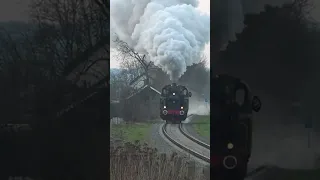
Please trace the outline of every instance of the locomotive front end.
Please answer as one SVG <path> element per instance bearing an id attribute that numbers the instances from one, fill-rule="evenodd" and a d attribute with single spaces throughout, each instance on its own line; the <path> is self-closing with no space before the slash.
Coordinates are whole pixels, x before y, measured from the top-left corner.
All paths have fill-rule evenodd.
<path id="1" fill-rule="evenodd" d="M 187 117 L 189 102 L 189 97 L 191 96 L 187 89 L 183 86 L 177 85 L 174 82 L 172 85 L 168 85 L 163 88 L 162 90 L 160 102 L 160 118 L 168 122 L 176 122 L 181 123 L 181 121 L 184 121 Z"/>

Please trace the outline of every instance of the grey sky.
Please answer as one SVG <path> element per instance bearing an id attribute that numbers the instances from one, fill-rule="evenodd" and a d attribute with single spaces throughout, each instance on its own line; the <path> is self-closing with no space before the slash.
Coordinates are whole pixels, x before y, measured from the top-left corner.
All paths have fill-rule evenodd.
<path id="1" fill-rule="evenodd" d="M 28 5 L 31 0 L 0 0 L 0 21 L 12 21 L 10 20 L 19 21 L 24 21 L 28 20 Z"/>
<path id="2" fill-rule="evenodd" d="M 199 9 L 204 12 L 210 14 L 210 0 L 200 0 Z M 208 45 L 206 45 L 204 52 L 204 53 L 206 56 L 208 60 L 208 62 L 207 66 L 210 67 L 210 41 Z"/>

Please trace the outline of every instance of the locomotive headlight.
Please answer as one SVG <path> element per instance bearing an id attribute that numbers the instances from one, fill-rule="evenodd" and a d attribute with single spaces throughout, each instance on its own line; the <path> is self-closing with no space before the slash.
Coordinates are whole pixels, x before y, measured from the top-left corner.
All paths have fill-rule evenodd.
<path id="1" fill-rule="evenodd" d="M 183 109 L 182 105 L 181 108 L 182 109 Z"/>
<path id="2" fill-rule="evenodd" d="M 234 148 L 234 145 L 232 143 L 228 143 L 227 146 L 228 149 L 230 150 Z"/>
<path id="3" fill-rule="evenodd" d="M 165 109 L 166 109 L 166 106 L 162 107 Z"/>
<path id="4" fill-rule="evenodd" d="M 163 115 L 167 115 L 168 113 L 168 111 L 167 110 L 163 110 Z"/>

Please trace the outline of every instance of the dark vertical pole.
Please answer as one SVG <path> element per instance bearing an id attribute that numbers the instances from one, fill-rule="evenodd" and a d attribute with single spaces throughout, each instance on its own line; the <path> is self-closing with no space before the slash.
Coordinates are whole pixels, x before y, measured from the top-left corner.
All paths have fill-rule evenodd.
<path id="1" fill-rule="evenodd" d="M 145 65 L 145 69 L 146 79 L 145 85 L 147 85 L 149 89 L 150 90 L 151 90 L 150 85 L 151 87 L 150 80 L 149 69 L 149 65 L 147 64 L 145 60 L 145 56 L 143 56 L 143 59 L 142 59 Z M 148 113 L 147 113 L 148 115 L 147 116 L 148 120 L 151 120 L 151 96 L 150 91 L 148 91 L 147 98 L 147 105 Z"/>

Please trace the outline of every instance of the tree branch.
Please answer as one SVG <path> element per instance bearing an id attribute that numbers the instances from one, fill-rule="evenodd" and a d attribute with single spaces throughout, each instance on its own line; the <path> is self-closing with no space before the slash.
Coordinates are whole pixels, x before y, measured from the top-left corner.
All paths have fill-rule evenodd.
<path id="1" fill-rule="evenodd" d="M 100 8 L 100 9 L 105 16 L 108 17 L 109 17 L 110 14 L 108 6 L 109 6 L 110 2 L 109 0 L 100 0 L 102 1 L 98 0 L 94 0 L 94 1 Z"/>
<path id="2" fill-rule="evenodd" d="M 78 54 L 64 69 L 63 74 L 63 76 L 67 76 L 77 67 L 82 63 L 83 63 L 88 60 L 91 56 L 105 46 L 109 44 L 109 37 L 106 36 L 102 38 L 92 47 L 90 47 L 83 52 Z"/>

